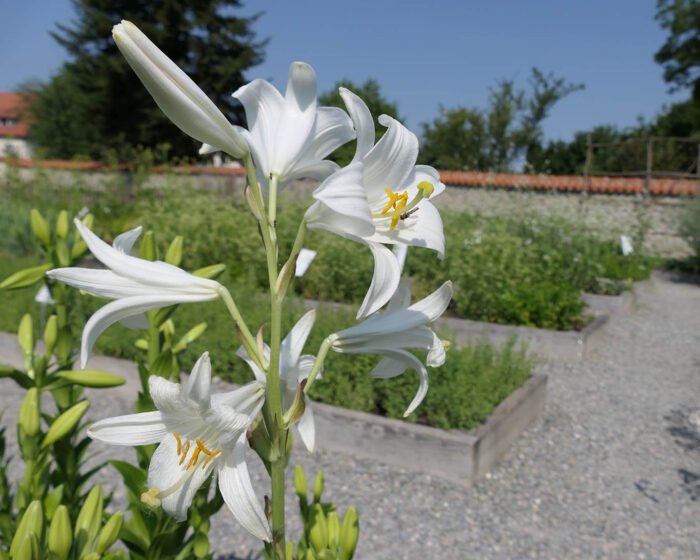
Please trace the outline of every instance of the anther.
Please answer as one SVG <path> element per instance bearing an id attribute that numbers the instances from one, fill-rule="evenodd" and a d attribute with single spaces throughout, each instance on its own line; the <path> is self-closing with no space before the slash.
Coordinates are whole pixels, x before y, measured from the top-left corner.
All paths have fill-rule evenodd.
<path id="1" fill-rule="evenodd" d="M 183 464 L 185 460 L 190 448 L 190 444 L 189 440 L 185 442 L 185 444 L 184 449 L 181 458 L 179 462 L 179 466 Z"/>
<path id="2" fill-rule="evenodd" d="M 180 456 L 182 448 L 182 442 L 180 437 L 178 433 L 177 432 L 173 432 L 173 434 L 177 442 L 177 455 Z"/>
<path id="3" fill-rule="evenodd" d="M 210 456 L 205 460 L 202 466 L 202 470 L 204 470 L 209 463 L 218 455 L 221 454 L 221 450 L 217 450 L 213 452 L 212 452 Z"/>

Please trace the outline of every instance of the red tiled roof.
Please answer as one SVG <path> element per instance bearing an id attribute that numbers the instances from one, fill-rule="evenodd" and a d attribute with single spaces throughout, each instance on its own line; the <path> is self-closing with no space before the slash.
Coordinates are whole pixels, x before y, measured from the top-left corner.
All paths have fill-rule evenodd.
<path id="1" fill-rule="evenodd" d="M 25 102 L 21 95 L 13 92 L 0 92 L 0 137 L 9 137 L 28 138 L 28 126 L 26 122 L 20 121 L 21 111 L 25 106 Z M 2 126 L 2 119 L 11 118 L 16 122 L 13 126 Z"/>

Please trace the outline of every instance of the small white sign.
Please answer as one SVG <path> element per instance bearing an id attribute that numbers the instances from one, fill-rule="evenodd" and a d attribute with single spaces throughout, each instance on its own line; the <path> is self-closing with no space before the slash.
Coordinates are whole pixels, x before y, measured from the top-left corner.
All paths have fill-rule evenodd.
<path id="1" fill-rule="evenodd" d="M 623 234 L 620 238 L 621 251 L 624 256 L 630 256 L 634 251 L 631 237 Z"/>
<path id="2" fill-rule="evenodd" d="M 304 248 L 303 247 L 300 251 L 296 261 L 295 276 L 297 277 L 301 277 L 304 275 L 316 256 L 318 252 Z"/>

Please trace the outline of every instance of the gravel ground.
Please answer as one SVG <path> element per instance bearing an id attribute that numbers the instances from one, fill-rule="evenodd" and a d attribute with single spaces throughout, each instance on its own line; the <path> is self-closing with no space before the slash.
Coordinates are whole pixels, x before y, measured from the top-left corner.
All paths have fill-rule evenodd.
<path id="1" fill-rule="evenodd" d="M 358 559 L 446 559 L 597 558 L 700 559 L 700 286 L 660 276 L 639 295 L 636 312 L 613 316 L 607 327 L 607 342 L 585 363 L 550 362 L 539 366 L 549 377 L 548 403 L 544 418 L 525 435 L 496 470 L 468 491 L 437 478 L 343 455 L 318 452 L 312 456 L 298 452 L 292 460 L 301 462 L 311 477 L 321 468 L 326 474 L 326 497 L 341 506 L 356 505 L 360 511 L 361 533 Z M 212 524 L 212 544 L 222 559 L 256 558 L 260 547 L 237 526 L 231 516 L 222 511 Z M 131 404 L 125 399 L 96 394 L 92 410 L 103 416 L 129 411 Z M 11 382 L 1 381 L 0 408 L 8 408 L 2 419 L 10 423 L 17 410 L 19 393 Z M 130 450 L 98 446 L 100 457 L 130 456 Z M 252 468 L 256 486 L 263 488 L 263 469 L 255 463 Z M 299 534 L 299 521 L 292 516 L 289 527 L 292 535 Z M 108 485 L 116 482 L 112 473 L 105 471 L 102 476 Z M 290 491 L 288 503 L 295 509 L 295 499 Z"/>

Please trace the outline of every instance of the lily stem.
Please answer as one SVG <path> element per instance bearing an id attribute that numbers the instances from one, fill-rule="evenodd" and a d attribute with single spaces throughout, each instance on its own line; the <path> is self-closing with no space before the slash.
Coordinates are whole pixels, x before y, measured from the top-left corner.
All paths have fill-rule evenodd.
<path id="1" fill-rule="evenodd" d="M 242 337 L 242 342 L 246 350 L 251 357 L 255 359 L 258 365 L 262 365 L 262 356 L 259 356 L 256 340 L 250 331 L 234 301 L 228 289 L 221 285 L 218 291 L 220 296 L 225 304 Z"/>
<path id="2" fill-rule="evenodd" d="M 311 371 L 307 379 L 304 389 L 304 393 L 307 395 L 310 389 L 323 366 L 327 355 L 334 341 L 333 334 L 324 340 L 320 347 Z"/>

